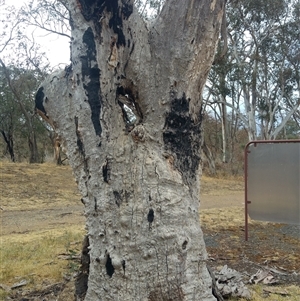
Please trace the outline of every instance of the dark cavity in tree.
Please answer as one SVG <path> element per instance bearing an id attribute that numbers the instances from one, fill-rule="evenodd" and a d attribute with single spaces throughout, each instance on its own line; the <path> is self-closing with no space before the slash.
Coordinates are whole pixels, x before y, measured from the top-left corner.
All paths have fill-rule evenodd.
<path id="1" fill-rule="evenodd" d="M 185 240 L 182 245 L 182 249 L 185 250 L 187 246 L 188 242 L 189 241 Z"/>
<path id="2" fill-rule="evenodd" d="M 122 4 L 119 5 L 118 0 L 78 0 L 80 10 L 82 14 L 87 21 L 91 21 L 92 20 L 95 26 L 97 33 L 100 37 L 101 29 L 102 31 L 101 24 L 99 21 L 102 17 L 106 9 L 106 12 L 110 13 L 109 27 L 113 29 L 114 32 L 118 35 L 117 46 L 118 47 L 122 45 L 125 46 L 126 42 L 125 37 L 123 31 L 123 19 L 128 19 L 131 14 L 132 14 L 133 10 L 133 5 L 127 2 L 129 0 L 121 0 Z M 118 9 L 121 6 L 121 10 Z"/>
<path id="3" fill-rule="evenodd" d="M 118 104 L 121 106 L 123 113 L 125 117 L 127 113 L 123 111 L 124 109 L 123 107 L 124 103 L 120 102 L 120 96 L 122 96 L 126 98 L 126 103 L 129 108 L 136 114 L 138 119 L 136 123 L 141 123 L 143 119 L 143 114 L 141 109 L 138 103 L 139 100 L 138 93 L 132 81 L 125 86 L 121 86 L 117 87 L 116 92 L 116 99 L 118 100 Z"/>
<path id="4" fill-rule="evenodd" d="M 43 105 L 44 97 L 45 96 L 43 90 L 45 89 L 42 87 L 40 87 L 37 92 L 35 98 L 35 109 L 37 109 L 42 112 L 47 116 L 45 109 Z"/>
<path id="5" fill-rule="evenodd" d="M 154 210 L 152 209 L 150 209 L 148 213 L 147 219 L 149 223 L 152 223 L 154 219 Z"/>
<path id="6" fill-rule="evenodd" d="M 171 101 L 171 105 L 170 110 L 167 114 L 163 134 L 163 138 L 166 150 L 177 156 L 174 163 L 176 168 L 183 174 L 184 181 L 189 182 L 189 179 L 194 179 L 200 160 L 200 148 L 201 118 L 201 111 L 199 114 L 197 123 L 194 122 L 189 113 L 189 99 L 183 94 L 182 98 L 173 98 Z"/>
<path id="7" fill-rule="evenodd" d="M 91 108 L 91 118 L 95 131 L 96 135 L 101 135 L 102 130 L 100 122 L 100 116 L 101 106 L 102 98 L 101 100 L 100 79 L 100 70 L 97 64 L 93 65 L 97 60 L 96 53 L 96 48 L 94 36 L 92 29 L 89 27 L 85 32 L 83 36 L 83 43 L 87 46 L 87 51 L 85 56 L 81 56 L 82 68 L 82 81 L 84 82 L 86 78 L 90 78 L 88 84 L 84 84 L 83 83 L 84 88 L 87 92 L 88 102 Z"/>
<path id="8" fill-rule="evenodd" d="M 106 266 L 105 264 L 106 268 L 106 271 L 109 276 L 110 276 L 111 278 L 114 273 L 115 269 L 113 265 L 112 266 L 112 261 L 108 253 L 107 257 Z"/>

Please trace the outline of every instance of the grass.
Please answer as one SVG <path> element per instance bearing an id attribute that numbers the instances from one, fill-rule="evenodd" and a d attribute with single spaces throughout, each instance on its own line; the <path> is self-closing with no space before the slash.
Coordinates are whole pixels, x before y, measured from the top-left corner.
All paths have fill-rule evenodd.
<path id="1" fill-rule="evenodd" d="M 67 254 L 73 251 L 80 252 L 80 248 L 84 232 L 79 228 L 63 232 L 58 231 L 49 231 L 48 233 L 44 233 L 33 235 L 31 234 L 19 239 L 16 237 L 10 241 L 8 238 L 2 239 L 0 248 L 1 264 L 0 282 L 10 285 L 16 282 L 16 279 L 25 279 L 29 277 L 32 283 L 36 283 L 35 280 L 42 279 L 57 281 L 61 280 L 62 273 L 67 272 L 67 262 L 59 258 L 59 254 Z"/>
<path id="2" fill-rule="evenodd" d="M 279 287 L 267 287 L 263 285 L 257 284 L 259 285 L 254 285 L 250 287 L 248 286 L 251 289 L 252 293 L 252 297 L 251 301 L 299 301 L 300 293 L 300 288 L 294 285 L 282 287 L 278 288 Z M 235 298 L 231 298 L 228 300 L 232 301 L 236 300 L 241 301 L 249 301 L 249 300 L 242 298 L 237 299 Z M 264 290 L 269 290 L 275 292 L 273 293 L 268 293 Z M 280 294 L 281 292 L 288 295 L 282 295 Z"/>
<path id="3" fill-rule="evenodd" d="M 25 225 L 20 225 L 20 233 L 3 231 L 3 226 L 0 230 L 0 284 L 9 287 L 23 280 L 27 280 L 26 290 L 37 290 L 49 284 L 62 281 L 65 276 L 75 271 L 78 266 L 77 262 L 65 259 L 60 259 L 59 254 L 79 254 L 84 233 L 84 224 L 72 225 L 55 222 L 50 226 L 44 227 L 41 220 L 47 220 L 47 215 L 38 217 L 36 221 L 38 227 L 33 231 L 28 231 Z M 14 219 L 16 223 L 20 223 L 19 217 L 24 216 L 23 210 L 30 210 L 58 208 L 80 204 L 80 197 L 70 166 L 57 166 L 53 164 L 35 164 L 0 162 L 0 188 L 1 202 L 0 219 L 3 212 L 15 211 Z M 6 291 L 0 289 L 0 301 L 8 295 Z"/>
<path id="4" fill-rule="evenodd" d="M 84 234 L 83 227 L 79 226 L 75 228 L 59 230 L 59 229 L 49 231 L 18 235 L 13 235 L 13 237 L 1 237 L 0 256 L 1 260 L 0 277 L 0 283 L 10 286 L 23 280 L 27 281 L 26 289 L 33 289 L 37 290 L 50 283 L 60 282 L 65 277 L 69 274 L 76 271 L 80 264 L 70 260 L 74 254 L 80 254 L 81 243 Z M 0 290 L 0 298 L 2 292 L 2 298 L 7 294 Z M 62 260 L 59 255 L 65 255 Z"/>
<path id="5" fill-rule="evenodd" d="M 1 207 L 5 210 L 11 210 L 36 209 L 51 208 L 63 205 L 67 206 L 73 204 L 82 198 L 79 193 L 70 167 L 68 166 L 58 166 L 49 163 L 41 164 L 14 163 L 0 162 L 0 180 L 2 184 L 0 189 L 1 201 Z"/>
<path id="6" fill-rule="evenodd" d="M 210 177 L 203 175 L 201 178 L 201 194 L 212 195 L 219 195 L 230 194 L 244 191 L 244 183 L 242 178 L 240 177 L 223 178 L 223 177 L 219 178 L 215 177 Z"/>

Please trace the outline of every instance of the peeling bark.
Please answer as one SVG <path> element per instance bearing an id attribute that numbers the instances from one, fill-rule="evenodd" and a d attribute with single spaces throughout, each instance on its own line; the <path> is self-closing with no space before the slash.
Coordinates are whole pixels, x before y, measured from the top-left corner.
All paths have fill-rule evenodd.
<path id="1" fill-rule="evenodd" d="M 70 0 L 70 7 L 72 30 L 72 66 L 68 69 L 51 75 L 41 86 L 37 98 L 39 113 L 47 116 L 66 145 L 69 159 L 81 193 L 86 215 L 89 244 L 89 276 L 84 301 L 105 300 L 214 300 L 211 290 L 211 279 L 206 267 L 207 256 L 199 221 L 199 206 L 201 123 L 201 92 L 213 59 L 224 7 L 223 0 L 184 1 L 168 0 L 157 20 L 147 23 L 141 19 L 133 5 L 133 1 L 121 0 L 84 0 Z"/>

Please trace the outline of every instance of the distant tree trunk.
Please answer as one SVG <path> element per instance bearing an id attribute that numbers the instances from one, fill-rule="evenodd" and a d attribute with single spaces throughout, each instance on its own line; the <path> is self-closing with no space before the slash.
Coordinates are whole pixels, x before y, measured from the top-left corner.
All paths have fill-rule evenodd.
<path id="1" fill-rule="evenodd" d="M 15 162 L 15 158 L 13 142 L 13 138 L 12 134 L 8 132 L 9 133 L 5 133 L 5 131 L 4 130 L 0 130 L 2 134 L 4 140 L 6 144 L 7 151 L 9 152 L 10 156 L 12 162 Z"/>
<path id="2" fill-rule="evenodd" d="M 86 296 L 77 297 L 86 301 L 107 300 L 156 300 L 214 300 L 211 287 L 212 282 L 206 267 L 207 255 L 199 220 L 199 207 L 201 124 L 201 94 L 213 59 L 225 2 L 221 0 L 188 0 L 184 1 L 167 0 L 158 18 L 147 24 L 138 14 L 131 0 L 91 1 L 69 1 L 72 27 L 72 68 L 52 75 L 39 88 L 36 98 L 36 106 L 40 113 L 47 115 L 66 144 L 69 159 L 83 198 L 87 223 L 90 257 L 88 282 Z"/>
<path id="3" fill-rule="evenodd" d="M 36 138 L 36 134 L 34 130 L 34 129 L 31 128 L 32 125 L 30 125 L 28 130 L 29 130 L 28 140 L 29 152 L 29 163 L 39 163 L 41 162 L 40 157 L 38 151 L 37 143 Z"/>
<path id="4" fill-rule="evenodd" d="M 54 152 L 54 162 L 58 165 L 62 165 L 61 150 L 61 140 L 58 134 L 56 133 L 54 133 L 54 135 L 51 140 L 52 140 Z"/>
<path id="5" fill-rule="evenodd" d="M 216 170 L 215 161 L 212 153 L 210 149 L 205 142 L 204 140 L 203 142 L 202 149 L 204 154 L 207 160 L 209 167 L 209 168 L 211 175 L 216 175 Z"/>
<path id="6" fill-rule="evenodd" d="M 227 163 L 228 161 L 228 156 L 227 152 L 228 146 L 227 147 L 228 135 L 228 130 L 227 113 L 226 98 L 222 96 L 221 95 L 222 100 L 220 108 L 221 110 L 221 118 L 222 136 L 222 161 L 223 163 Z"/>

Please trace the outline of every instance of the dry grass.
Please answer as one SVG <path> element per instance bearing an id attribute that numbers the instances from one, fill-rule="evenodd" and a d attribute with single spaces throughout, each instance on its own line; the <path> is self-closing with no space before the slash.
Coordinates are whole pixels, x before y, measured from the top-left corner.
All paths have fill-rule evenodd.
<path id="1" fill-rule="evenodd" d="M 84 223 L 72 226 L 54 221 L 51 229 L 44 227 L 43 222 L 49 217 L 41 211 L 37 211 L 39 215 L 36 219 L 36 230 L 28 231 L 25 225 L 20 223 L 25 219 L 23 210 L 32 210 L 68 207 L 80 204 L 80 197 L 70 166 L 57 166 L 53 164 L 36 164 L 0 162 L 0 182 L 1 208 L 0 212 L 1 224 L 3 212 L 14 212 L 15 223 L 19 223 L 20 233 L 12 232 L 3 236 L 3 227 L 1 227 L 0 248 L 0 283 L 9 286 L 24 280 L 28 282 L 25 289 L 40 289 L 48 284 L 62 281 L 65 275 L 71 272 L 74 267 L 74 261 L 60 259 L 58 255 L 63 253 L 72 255 L 74 252 L 79 253 L 84 232 Z M 0 300 L 4 300 L 7 293 L 0 289 Z"/>
<path id="2" fill-rule="evenodd" d="M 49 208 L 63 205 L 67 206 L 79 201 L 80 197 L 74 178 L 72 176 L 71 168 L 68 166 L 58 166 L 49 163 L 41 164 L 14 163 L 0 162 L 0 176 L 1 186 L 0 190 L 1 200 L 1 207 L 6 210 L 16 210 Z"/>
<path id="3" fill-rule="evenodd" d="M 78 267 L 78 263 L 64 259 L 75 254 L 79 254 L 82 240 L 84 233 L 82 225 L 71 229 L 58 229 L 47 231 L 25 234 L 14 235 L 11 237 L 1 237 L 0 256 L 1 260 L 0 277 L 0 283 L 10 286 L 23 280 L 27 281 L 26 289 L 42 289 L 45 285 L 62 281 L 65 276 L 69 274 Z M 64 258 L 60 258 L 60 254 L 65 254 Z"/>
<path id="4" fill-rule="evenodd" d="M 300 297 L 300 289 L 298 286 L 292 285 L 290 286 L 288 285 L 284 287 L 275 287 L 267 288 L 263 285 L 256 285 L 251 287 L 251 288 L 253 292 L 253 297 L 252 301 L 268 301 L 266 300 L 275 301 L 299 301 Z M 266 293 L 265 289 L 266 290 L 269 290 L 275 292 L 273 293 Z M 247 301 L 249 300 L 242 299 L 238 299 L 241 301 Z"/>
<path id="5" fill-rule="evenodd" d="M 208 177 L 204 175 L 201 178 L 201 194 L 208 195 L 226 195 L 230 194 L 244 191 L 244 185 L 243 178 L 239 177 L 225 178 Z"/>
<path id="6" fill-rule="evenodd" d="M 266 286 L 262 285 L 255 285 L 250 287 L 252 293 L 252 297 L 251 301 L 299 301 L 300 293 L 300 289 L 299 287 L 294 285 L 277 288 L 277 287 L 266 288 Z M 249 300 L 242 298 L 231 298 L 227 300 L 230 301 L 249 301 Z M 267 291 L 273 291 L 273 293 L 268 293 Z"/>

